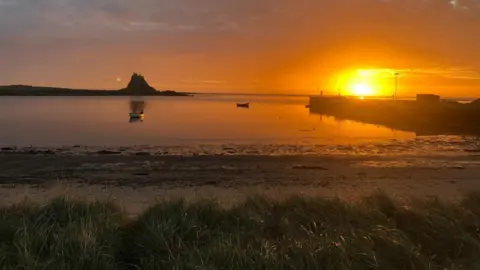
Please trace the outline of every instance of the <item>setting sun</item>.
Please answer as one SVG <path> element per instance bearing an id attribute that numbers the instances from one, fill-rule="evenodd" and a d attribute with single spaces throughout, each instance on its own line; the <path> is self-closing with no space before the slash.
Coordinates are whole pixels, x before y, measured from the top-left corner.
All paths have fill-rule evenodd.
<path id="1" fill-rule="evenodd" d="M 352 91 L 354 95 L 359 96 L 369 96 L 374 95 L 374 91 L 372 88 L 372 87 L 365 83 L 357 83 L 352 86 Z"/>
<path id="2" fill-rule="evenodd" d="M 389 87 L 389 79 L 392 76 L 384 69 L 359 69 L 343 73 L 338 76 L 337 87 L 342 94 L 347 95 L 351 95 L 361 97 L 376 96 L 387 95 Z"/>

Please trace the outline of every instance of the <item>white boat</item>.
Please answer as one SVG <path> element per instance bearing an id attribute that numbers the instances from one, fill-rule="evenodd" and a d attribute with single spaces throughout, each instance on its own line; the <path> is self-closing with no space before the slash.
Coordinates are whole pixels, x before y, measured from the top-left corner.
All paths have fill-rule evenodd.
<path id="1" fill-rule="evenodd" d="M 135 113 L 131 112 L 130 114 L 129 112 L 130 118 L 144 118 L 144 113 Z"/>

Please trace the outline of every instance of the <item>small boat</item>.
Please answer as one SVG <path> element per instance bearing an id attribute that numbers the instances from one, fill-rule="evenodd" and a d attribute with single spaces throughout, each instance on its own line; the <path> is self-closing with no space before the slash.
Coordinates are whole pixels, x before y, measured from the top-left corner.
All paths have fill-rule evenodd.
<path id="1" fill-rule="evenodd" d="M 237 103 L 237 108 L 249 108 L 250 103 Z"/>
<path id="2" fill-rule="evenodd" d="M 144 117 L 144 113 L 143 112 L 141 113 L 136 113 L 130 112 L 132 113 L 129 113 L 130 118 L 142 118 Z"/>

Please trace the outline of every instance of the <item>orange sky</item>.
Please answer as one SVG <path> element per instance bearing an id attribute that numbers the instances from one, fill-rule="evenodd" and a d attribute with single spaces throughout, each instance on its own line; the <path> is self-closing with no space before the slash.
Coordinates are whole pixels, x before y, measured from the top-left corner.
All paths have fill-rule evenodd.
<path id="1" fill-rule="evenodd" d="M 335 91 L 335 78 L 344 71 L 359 69 L 388 69 L 400 71 L 400 94 L 411 95 L 420 92 L 433 92 L 450 96 L 480 96 L 480 1 L 420 0 L 233 0 L 140 0 L 136 1 L 118 0 L 63 0 L 0 0 L 0 84 L 26 84 L 59 86 L 81 88 L 122 88 L 132 72 L 141 72 L 156 89 L 172 89 L 188 91 L 229 92 L 312 93 L 319 87 L 327 91 Z M 393 80 L 382 87 L 393 90 Z"/>

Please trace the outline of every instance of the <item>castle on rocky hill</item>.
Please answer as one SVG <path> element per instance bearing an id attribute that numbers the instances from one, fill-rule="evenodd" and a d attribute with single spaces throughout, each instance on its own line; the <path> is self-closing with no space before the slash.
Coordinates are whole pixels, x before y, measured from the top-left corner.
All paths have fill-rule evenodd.
<path id="1" fill-rule="evenodd" d="M 129 83 L 126 88 L 120 90 L 120 91 L 127 92 L 133 94 L 145 94 L 156 93 L 157 91 L 156 89 L 150 86 L 142 75 L 134 72 Z"/>

